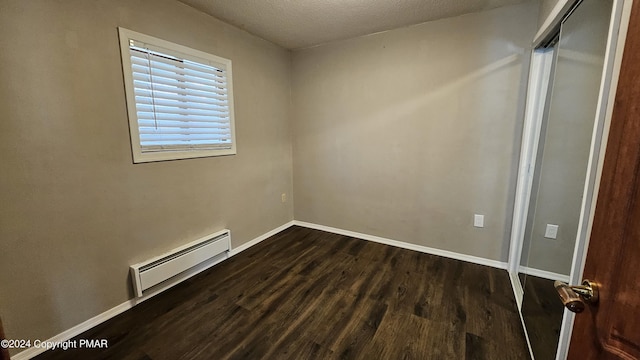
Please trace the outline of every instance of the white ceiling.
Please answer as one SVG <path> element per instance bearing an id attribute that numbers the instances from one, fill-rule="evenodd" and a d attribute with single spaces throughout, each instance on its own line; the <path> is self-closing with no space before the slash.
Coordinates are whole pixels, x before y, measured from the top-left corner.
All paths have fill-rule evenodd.
<path id="1" fill-rule="evenodd" d="M 486 10 L 498 7 L 523 2 L 527 0 L 178 0 L 184 3 L 265 39 L 289 49 L 303 48 L 324 43 L 397 28 L 433 20 Z"/>

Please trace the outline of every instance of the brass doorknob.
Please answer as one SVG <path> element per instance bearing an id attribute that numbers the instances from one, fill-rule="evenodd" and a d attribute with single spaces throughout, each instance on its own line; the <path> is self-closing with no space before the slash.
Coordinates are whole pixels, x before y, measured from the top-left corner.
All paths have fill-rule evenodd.
<path id="1" fill-rule="evenodd" d="M 584 311 L 585 307 L 585 301 L 594 304 L 598 302 L 599 296 L 598 287 L 596 283 L 586 279 L 582 283 L 582 285 L 576 286 L 572 286 L 560 281 L 555 281 L 554 286 L 564 306 L 569 310 L 576 313 L 580 313 Z"/>

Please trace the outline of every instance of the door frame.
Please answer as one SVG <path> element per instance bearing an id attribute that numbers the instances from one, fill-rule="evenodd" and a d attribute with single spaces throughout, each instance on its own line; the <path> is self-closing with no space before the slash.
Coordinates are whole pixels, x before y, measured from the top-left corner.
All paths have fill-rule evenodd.
<path id="1" fill-rule="evenodd" d="M 581 282 L 592 224 L 602 170 L 604 155 L 607 140 L 624 46 L 633 0 L 613 0 L 612 17 L 609 29 L 603 72 L 603 77 L 601 81 L 585 182 L 577 235 L 569 280 L 573 285 Z M 520 266 L 520 257 L 523 245 L 523 235 L 527 212 L 531 186 L 527 182 L 530 160 L 534 158 L 540 136 L 532 133 L 541 121 L 541 112 L 538 119 L 530 118 L 531 113 L 527 113 L 524 126 L 523 141 L 514 209 L 508 269 L 518 309 L 521 310 L 523 292 L 517 273 Z M 578 0 L 559 0 L 549 16 L 545 21 L 536 35 L 533 44 L 534 49 L 543 45 L 557 30 L 566 15 Z M 560 334 L 556 360 L 566 359 L 573 326 L 574 314 L 565 309 Z M 540 73 L 544 68 L 533 61 L 529 79 L 529 92 L 540 88 Z M 520 316 L 528 344 L 529 340 L 524 321 L 520 312 Z M 527 110 L 527 112 L 541 111 L 540 103 L 537 110 Z M 530 93 L 528 94 L 527 103 L 528 109 Z M 525 149 L 525 140 L 530 148 Z"/>
<path id="2" fill-rule="evenodd" d="M 517 183 L 511 231 L 511 243 L 508 264 L 508 270 L 518 309 L 521 310 L 524 290 L 519 280 L 518 275 L 521 265 L 521 257 L 524 244 L 524 235 L 528 213 L 533 183 L 533 179 L 543 119 L 549 86 L 552 82 L 551 75 L 555 51 L 551 49 L 532 49 L 531 64 L 527 93 L 525 114 Z"/>

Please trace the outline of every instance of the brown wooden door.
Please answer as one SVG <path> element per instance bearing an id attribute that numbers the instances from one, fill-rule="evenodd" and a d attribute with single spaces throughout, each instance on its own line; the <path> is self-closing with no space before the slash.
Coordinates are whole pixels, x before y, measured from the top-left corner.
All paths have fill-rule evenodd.
<path id="1" fill-rule="evenodd" d="M 10 356 L 9 357 L 8 349 L 4 347 L 0 347 L 0 360 L 9 360 Z M 5 336 L 1 318 L 0 319 L 0 340 L 6 339 L 5 338 Z"/>
<path id="2" fill-rule="evenodd" d="M 632 10 L 612 119 L 594 221 L 583 278 L 597 282 L 600 287 L 600 300 L 598 304 L 589 306 L 583 313 L 576 316 L 569 351 L 568 359 L 640 359 L 640 5 L 636 1 Z"/>

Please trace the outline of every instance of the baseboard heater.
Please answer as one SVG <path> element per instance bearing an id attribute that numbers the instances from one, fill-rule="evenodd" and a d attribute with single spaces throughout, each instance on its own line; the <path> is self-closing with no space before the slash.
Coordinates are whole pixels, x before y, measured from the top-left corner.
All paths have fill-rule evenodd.
<path id="1" fill-rule="evenodd" d="M 205 265 L 212 266 L 214 261 L 227 258 L 230 247 L 230 230 L 225 230 L 212 234 L 177 248 L 165 254 L 131 266 L 130 270 L 133 281 L 134 291 L 138 297 L 142 297 L 146 291 L 157 285 L 184 273 L 191 269 L 196 269 L 200 266 Z"/>

